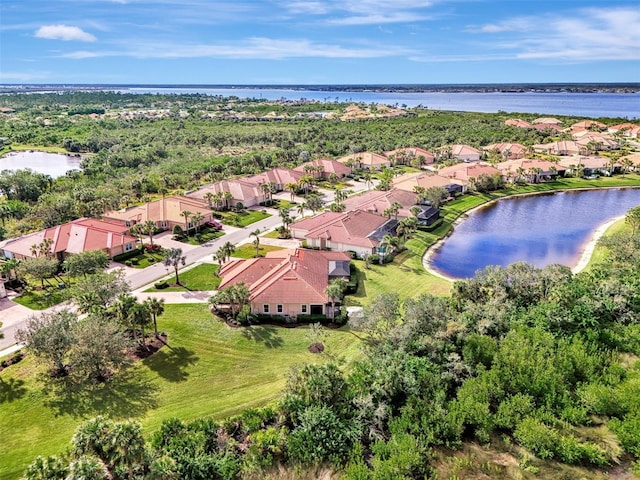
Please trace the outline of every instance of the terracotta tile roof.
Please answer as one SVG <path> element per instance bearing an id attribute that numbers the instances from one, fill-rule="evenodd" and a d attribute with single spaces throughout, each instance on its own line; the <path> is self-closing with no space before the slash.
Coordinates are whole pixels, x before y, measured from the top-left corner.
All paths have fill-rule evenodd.
<path id="1" fill-rule="evenodd" d="M 509 119 L 504 122 L 506 126 L 512 126 L 520 128 L 531 128 L 532 124 L 528 122 L 520 119 Z"/>
<path id="2" fill-rule="evenodd" d="M 317 228 L 331 223 L 335 221 L 341 217 L 344 213 L 334 212 L 324 212 L 309 218 L 305 218 L 295 222 L 291 224 L 291 228 L 309 231 Z"/>
<path id="3" fill-rule="evenodd" d="M 335 160 L 329 159 L 320 159 L 307 162 L 293 169 L 295 171 L 304 173 L 304 166 L 311 166 L 315 167 L 322 166 L 325 174 L 329 174 L 334 173 L 339 176 L 343 176 L 351 173 L 351 169 L 347 166 Z"/>
<path id="4" fill-rule="evenodd" d="M 551 117 L 541 117 L 543 118 L 538 118 L 533 120 L 532 123 L 535 124 L 546 124 L 559 125 L 563 122 L 555 118 Z"/>
<path id="5" fill-rule="evenodd" d="M 479 155 L 481 154 L 480 150 L 468 145 L 462 144 L 455 144 L 449 146 L 452 155 L 455 156 L 461 155 L 465 156 L 470 155 Z"/>
<path id="6" fill-rule="evenodd" d="M 426 189 L 433 187 L 445 187 L 452 184 L 464 185 L 466 182 L 441 176 L 433 173 L 420 173 L 407 177 L 406 177 L 397 182 L 394 182 L 394 186 L 397 188 L 408 191 L 413 192 L 415 187 L 419 186 Z"/>
<path id="7" fill-rule="evenodd" d="M 244 203 L 249 203 L 253 200 L 263 197 L 263 193 L 256 184 L 249 182 L 245 179 L 236 179 L 234 180 L 224 180 L 213 184 L 207 185 L 193 192 L 186 194 L 190 198 L 203 199 L 209 193 L 230 192 L 233 197 L 236 201 L 240 201 Z"/>
<path id="8" fill-rule="evenodd" d="M 551 130 L 552 131 L 559 132 L 563 131 L 563 129 L 560 125 L 549 123 L 538 123 L 540 124 L 536 124 L 532 125 L 532 127 L 539 131 Z"/>
<path id="9" fill-rule="evenodd" d="M 546 144 L 539 144 L 533 146 L 534 150 L 540 152 L 556 154 L 561 155 L 565 155 L 578 154 L 583 148 L 574 141 L 562 140 L 563 141 L 554 142 Z"/>
<path id="10" fill-rule="evenodd" d="M 294 249 L 279 252 L 276 256 L 269 256 L 262 258 L 236 261 L 231 265 L 227 264 L 220 272 L 223 278 L 220 288 L 242 281 L 246 283 L 250 291 L 250 298 L 252 302 L 269 304 L 280 303 L 284 304 L 319 303 L 324 304 L 330 301 L 324 292 L 329 282 L 330 262 L 350 261 L 350 256 L 346 253 L 340 252 L 318 251 L 302 249 Z"/>
<path id="11" fill-rule="evenodd" d="M 371 234 L 387 222 L 387 218 L 382 216 L 360 210 L 356 210 L 341 214 L 338 218 L 331 222 L 320 226 L 308 232 L 304 237 L 309 239 L 318 238 L 325 238 L 335 243 L 339 243 L 356 246 L 373 247 L 378 245 L 379 241 L 370 238 Z"/>
<path id="12" fill-rule="evenodd" d="M 383 215 L 385 210 L 391 207 L 394 202 L 401 204 L 403 208 L 400 209 L 399 214 L 402 217 L 412 216 L 409 210 L 417 201 L 417 195 L 411 192 L 400 189 L 394 188 L 388 191 L 384 191 L 372 190 L 356 196 L 348 197 L 344 202 L 347 211 L 362 210 Z"/>
<path id="13" fill-rule="evenodd" d="M 610 165 L 610 159 L 606 157 L 596 156 L 592 156 L 574 155 L 576 156 L 566 157 L 560 160 L 559 164 L 565 167 L 570 168 L 571 165 L 577 166 L 579 164 L 583 166 L 581 167 L 594 169 L 601 168 L 608 168 Z M 614 166 L 620 166 L 620 163 L 615 163 Z"/>
<path id="14" fill-rule="evenodd" d="M 559 164 L 545 160 L 537 159 L 515 159 L 499 163 L 496 166 L 501 173 L 501 174 L 505 175 L 510 172 L 513 173 L 517 173 L 519 168 L 521 168 L 526 172 L 533 168 L 538 168 L 545 172 L 551 172 L 554 168 L 557 170 L 565 170 Z"/>
<path id="15" fill-rule="evenodd" d="M 594 128 L 602 129 L 606 128 L 606 125 L 600 122 L 599 122 L 592 120 L 582 120 L 584 121 L 577 122 L 571 125 L 571 129 L 590 129 L 596 127 Z"/>
<path id="16" fill-rule="evenodd" d="M 134 222 L 138 223 L 150 220 L 157 222 L 162 221 L 170 221 L 176 223 L 184 223 L 184 218 L 179 214 L 183 211 L 189 211 L 206 215 L 213 213 L 207 203 L 199 199 L 182 196 L 171 196 L 165 198 L 156 200 L 140 206 L 131 207 L 123 210 L 111 211 L 104 214 L 104 218 L 116 220 Z"/>
<path id="17" fill-rule="evenodd" d="M 262 184 L 272 182 L 278 185 L 284 186 L 288 183 L 297 183 L 304 174 L 297 171 L 279 167 L 267 171 L 256 175 L 255 175 L 244 178 L 245 181 L 258 186 Z"/>
<path id="18" fill-rule="evenodd" d="M 337 159 L 338 162 L 343 163 L 352 160 L 357 163 L 370 167 L 387 166 L 391 163 L 388 158 L 382 155 L 376 153 L 370 152 L 361 152 L 348 155 Z"/>
<path id="19" fill-rule="evenodd" d="M 418 147 L 408 147 L 406 148 L 401 148 L 390 151 L 385 152 L 385 156 L 389 158 L 393 155 L 400 156 L 404 156 L 411 159 L 416 158 L 421 156 L 424 157 L 423 164 L 429 164 L 434 163 L 435 157 L 434 153 Z"/>
<path id="20" fill-rule="evenodd" d="M 484 146 L 482 150 L 488 151 L 497 150 L 502 156 L 508 152 L 508 159 L 514 159 L 523 158 L 526 154 L 528 148 L 523 145 L 518 143 L 498 143 Z"/>
<path id="21" fill-rule="evenodd" d="M 52 238 L 51 253 L 58 253 L 63 252 L 70 253 L 80 253 L 84 251 L 99 250 L 109 250 L 118 246 L 123 246 L 128 243 L 136 243 L 137 239 L 127 234 L 128 227 L 116 223 L 86 218 L 82 218 L 57 226 L 53 227 L 28 235 L 7 241 L 2 249 L 21 255 L 31 257 L 31 246 L 41 243 L 44 238 Z"/>
<path id="22" fill-rule="evenodd" d="M 438 175 L 452 179 L 467 181 L 471 178 L 477 178 L 481 175 L 492 175 L 500 173 L 498 169 L 488 164 L 482 164 L 478 163 L 474 164 L 462 163 L 443 168 L 439 170 Z"/>

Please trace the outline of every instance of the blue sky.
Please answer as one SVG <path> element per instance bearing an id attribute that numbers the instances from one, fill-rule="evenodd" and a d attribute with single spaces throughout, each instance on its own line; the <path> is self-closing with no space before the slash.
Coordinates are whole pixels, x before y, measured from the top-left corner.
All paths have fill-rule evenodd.
<path id="1" fill-rule="evenodd" d="M 640 4 L 638 0 L 426 0 L 103 0 L 3 0 L 0 9 L 0 83 L 199 84 L 331 84 L 565 82 L 640 82 Z"/>

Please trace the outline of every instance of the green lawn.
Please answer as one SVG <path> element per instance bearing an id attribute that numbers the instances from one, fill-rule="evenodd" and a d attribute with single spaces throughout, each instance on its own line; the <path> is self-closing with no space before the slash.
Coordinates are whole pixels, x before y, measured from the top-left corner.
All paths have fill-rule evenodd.
<path id="1" fill-rule="evenodd" d="M 593 265 L 601 262 L 605 260 L 608 254 L 608 249 L 597 244 L 589 261 L 584 270 L 589 270 Z M 630 230 L 630 226 L 625 223 L 625 219 L 620 219 L 613 224 L 608 228 L 604 234 L 604 236 L 608 236 L 613 234 L 627 230 Z"/>
<path id="2" fill-rule="evenodd" d="M 220 283 L 221 279 L 216 274 L 220 265 L 204 263 L 183 272 L 179 272 L 179 279 L 183 286 L 171 286 L 163 289 L 149 288 L 144 292 L 161 292 L 184 291 L 206 291 L 215 290 Z"/>
<path id="3" fill-rule="evenodd" d="M 0 390 L 2 446 L 0 450 L 0 479 L 16 480 L 36 455 L 46 455 L 64 452 L 77 425 L 85 419 L 101 414 L 116 418 L 137 418 L 142 422 L 147 436 L 157 429 L 163 420 L 172 417 L 188 420 L 203 416 L 211 416 L 217 419 L 239 413 L 246 408 L 264 405 L 277 399 L 284 384 L 287 371 L 293 364 L 324 361 L 326 356 L 309 354 L 305 328 L 290 329 L 267 326 L 231 329 L 212 316 L 204 304 L 167 305 L 165 314 L 159 318 L 159 328 L 168 332 L 170 346 L 135 366 L 125 378 L 115 379 L 106 386 L 96 386 L 75 392 L 56 394 L 37 377 L 43 373 L 32 356 L 0 373 Z M 326 352 L 350 360 L 359 354 L 356 337 L 344 329 L 327 331 Z"/>
<path id="4" fill-rule="evenodd" d="M 263 212 L 259 210 L 245 210 L 238 213 L 232 212 L 225 212 L 221 213 L 222 217 L 222 222 L 226 224 L 241 227 L 245 227 L 263 219 L 270 217 L 271 215 Z"/>
<path id="5" fill-rule="evenodd" d="M 58 304 L 67 300 L 69 293 L 67 289 L 60 289 L 57 287 L 48 287 L 44 290 L 30 290 L 13 299 L 13 301 L 33 310 L 43 310 Z"/>
<path id="6" fill-rule="evenodd" d="M 71 152 L 69 152 L 65 149 L 61 147 L 53 146 L 49 146 L 21 144 L 13 143 L 15 144 L 7 145 L 0 149 L 0 156 L 10 152 L 15 151 L 25 151 L 30 150 L 46 152 L 50 153 L 71 154 Z"/>
<path id="7" fill-rule="evenodd" d="M 202 229 L 197 235 L 199 236 L 199 240 L 197 239 L 195 234 L 181 239 L 180 242 L 185 243 L 192 245 L 201 245 L 203 244 L 221 237 L 225 234 L 225 232 L 212 228 L 207 229 Z"/>
<path id="8" fill-rule="evenodd" d="M 142 251 L 139 250 L 138 254 L 127 258 L 127 259 L 119 262 L 123 264 L 134 268 L 141 269 L 145 268 L 153 264 L 162 262 L 164 257 L 162 251 L 156 251 L 152 252 Z M 114 259 L 114 261 L 118 262 L 119 261 Z"/>
<path id="9" fill-rule="evenodd" d="M 255 246 L 251 243 L 247 243 L 240 246 L 236 247 L 236 251 L 231 255 L 236 258 L 244 258 L 242 259 L 254 258 L 256 254 L 256 250 Z M 267 252 L 275 251 L 284 249 L 281 247 L 261 244 L 259 247 L 259 252 L 258 252 L 260 256 L 265 256 Z"/>
<path id="10" fill-rule="evenodd" d="M 450 292 L 451 282 L 433 275 L 426 271 L 422 264 L 422 257 L 427 246 L 436 239 L 434 234 L 422 232 L 417 232 L 412 239 L 407 242 L 407 249 L 396 256 L 392 263 L 381 265 L 375 264 L 366 269 L 363 261 L 354 261 L 359 271 L 359 283 L 357 292 L 346 297 L 346 305 L 353 306 L 367 306 L 380 294 L 386 292 L 395 292 L 400 296 L 401 300 L 424 293 L 430 293 L 436 295 L 446 295 Z"/>

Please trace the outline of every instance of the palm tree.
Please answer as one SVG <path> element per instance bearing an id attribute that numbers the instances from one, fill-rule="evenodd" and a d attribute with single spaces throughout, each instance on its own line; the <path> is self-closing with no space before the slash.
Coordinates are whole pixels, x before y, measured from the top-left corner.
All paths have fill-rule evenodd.
<path id="1" fill-rule="evenodd" d="M 232 317 L 235 320 L 243 307 L 249 303 L 250 291 L 244 282 L 240 282 L 229 286 L 224 289 L 220 290 L 210 297 L 209 304 L 212 308 L 219 304 L 230 304 Z"/>
<path id="2" fill-rule="evenodd" d="M 325 290 L 325 294 L 326 294 L 331 304 L 331 317 L 335 319 L 335 303 L 343 298 L 344 292 L 346 288 L 346 280 L 343 278 L 338 278 L 331 280 Z"/>
<path id="3" fill-rule="evenodd" d="M 134 339 L 137 340 L 137 332 L 136 323 L 134 318 L 136 305 L 137 305 L 137 299 L 133 296 L 127 293 L 123 293 L 118 295 L 117 299 L 113 306 L 113 310 L 116 318 L 120 324 L 131 329 Z"/>
<path id="4" fill-rule="evenodd" d="M 365 182 L 366 185 L 368 190 L 370 190 L 372 185 L 372 176 L 370 172 L 368 171 L 366 171 L 363 175 L 362 177 Z"/>
<path id="5" fill-rule="evenodd" d="M 230 191 L 225 191 L 223 195 L 223 197 L 225 204 L 226 208 L 229 209 L 231 208 L 231 201 L 233 200 L 233 196 Z"/>
<path id="6" fill-rule="evenodd" d="M 156 223 L 152 220 L 148 220 L 143 223 L 142 223 L 140 228 L 142 233 L 148 234 L 150 246 L 153 247 L 153 237 L 155 233 L 156 229 Z"/>
<path id="7" fill-rule="evenodd" d="M 235 252 L 236 248 L 234 244 L 228 241 L 221 247 L 226 256 L 226 259 L 229 260 L 232 254 Z"/>
<path id="8" fill-rule="evenodd" d="M 164 298 L 157 299 L 159 298 L 152 297 L 145 300 L 144 303 L 152 316 L 154 327 L 154 331 L 156 339 L 158 336 L 157 317 L 164 313 L 164 306 L 165 302 Z"/>
<path id="9" fill-rule="evenodd" d="M 250 233 L 250 236 L 255 236 L 255 241 L 254 239 L 253 243 L 256 249 L 256 257 L 259 257 L 259 252 L 260 240 L 259 236 L 261 232 L 259 231 L 261 230 L 257 229 Z"/>
<path id="10" fill-rule="evenodd" d="M 187 210 L 183 210 L 185 211 L 180 212 L 180 216 L 183 216 L 185 219 L 185 230 L 187 233 L 188 236 L 189 226 L 189 218 L 192 214 L 193 213 Z"/>
<path id="11" fill-rule="evenodd" d="M 218 262 L 220 268 L 218 270 L 218 274 L 224 263 L 227 257 L 226 251 L 225 251 L 223 247 L 220 247 L 213 255 L 213 260 Z"/>
<path id="12" fill-rule="evenodd" d="M 291 196 L 291 202 L 294 202 L 295 196 L 296 191 L 297 193 L 298 186 L 296 183 L 292 182 L 285 184 L 285 189 L 289 191 Z"/>
<path id="13" fill-rule="evenodd" d="M 178 272 L 180 265 L 186 265 L 186 257 L 183 253 L 182 248 L 168 248 L 164 252 L 163 264 L 174 268 L 175 276 L 175 284 L 180 285 Z"/>
<path id="14" fill-rule="evenodd" d="M 225 194 L 221 191 L 214 193 L 214 199 L 215 209 L 217 210 L 221 209 L 224 203 L 225 199 Z"/>
<path id="15" fill-rule="evenodd" d="M 215 196 L 212 192 L 208 192 L 202 197 L 205 198 L 203 199 L 207 201 L 210 208 L 213 208 L 213 204 L 215 197 Z"/>
<path id="16" fill-rule="evenodd" d="M 193 214 L 191 218 L 194 225 L 196 234 L 197 234 L 200 226 L 200 224 L 205 217 L 202 213 L 198 212 L 197 212 Z"/>

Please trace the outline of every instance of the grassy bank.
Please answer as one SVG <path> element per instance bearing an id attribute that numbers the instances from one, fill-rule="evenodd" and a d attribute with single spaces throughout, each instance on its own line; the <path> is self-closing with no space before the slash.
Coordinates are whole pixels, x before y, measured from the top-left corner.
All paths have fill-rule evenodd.
<path id="1" fill-rule="evenodd" d="M 156 430 L 165 418 L 176 417 L 187 420 L 202 416 L 221 418 L 238 413 L 247 408 L 266 404 L 277 399 L 285 381 L 285 375 L 291 365 L 306 362 L 321 362 L 327 357 L 309 354 L 305 328 L 288 329 L 266 326 L 230 329 L 210 314 L 205 305 L 167 305 L 165 314 L 159 318 L 159 328 L 167 332 L 170 346 L 135 366 L 125 377 L 117 379 L 105 386 L 90 386 L 75 390 L 52 387 L 44 379 L 46 375 L 31 356 L 0 374 L 0 401 L 3 413 L 0 417 L 0 429 L 3 447 L 0 451 L 0 479 L 17 479 L 35 456 L 59 453 L 66 449 L 77 425 L 87 418 L 102 414 L 114 418 L 137 418 L 142 422 L 147 436 Z M 326 352 L 350 360 L 358 354 L 356 337 L 344 330 L 327 330 Z"/>

